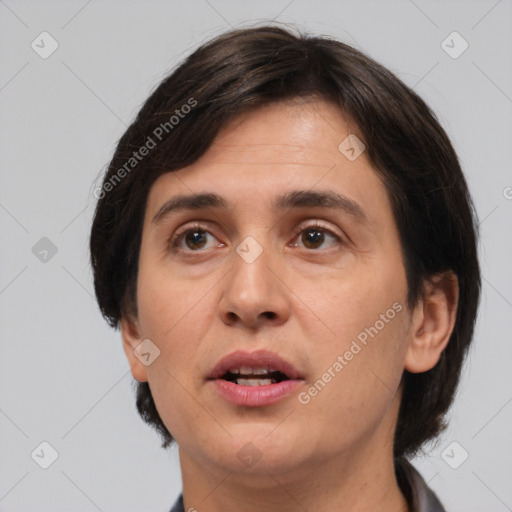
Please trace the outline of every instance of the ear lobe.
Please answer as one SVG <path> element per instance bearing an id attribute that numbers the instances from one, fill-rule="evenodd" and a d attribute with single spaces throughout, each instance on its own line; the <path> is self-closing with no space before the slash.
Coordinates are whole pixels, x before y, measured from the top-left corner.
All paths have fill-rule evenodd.
<path id="1" fill-rule="evenodd" d="M 424 283 L 424 294 L 414 309 L 411 328 L 411 338 L 405 360 L 405 369 L 412 373 L 418 373 L 425 372 L 433 368 L 438 362 L 443 351 L 446 347 L 452 334 L 456 318 L 459 290 L 457 277 L 452 271 L 434 276 Z"/>
<path id="2" fill-rule="evenodd" d="M 120 327 L 124 350 L 130 365 L 132 375 L 138 382 L 145 382 L 148 380 L 147 375 L 146 366 L 135 356 L 134 349 L 142 342 L 136 320 L 130 318 L 122 317 L 120 323 Z"/>

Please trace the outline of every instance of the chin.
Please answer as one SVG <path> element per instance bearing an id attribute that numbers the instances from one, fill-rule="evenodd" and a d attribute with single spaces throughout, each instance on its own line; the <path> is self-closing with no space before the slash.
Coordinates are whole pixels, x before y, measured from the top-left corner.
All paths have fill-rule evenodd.
<path id="1" fill-rule="evenodd" d="M 212 442 L 217 449 L 217 453 L 209 453 L 209 458 L 215 458 L 213 463 L 237 474 L 250 474 L 252 479 L 260 475 L 268 483 L 269 474 L 276 475 L 296 471 L 307 458 L 305 451 L 304 437 L 300 438 L 293 428 L 280 426 L 278 422 L 270 428 L 266 425 L 238 425 L 237 428 L 228 429 L 233 436 L 225 439 L 225 444 L 220 444 L 218 439 Z"/>

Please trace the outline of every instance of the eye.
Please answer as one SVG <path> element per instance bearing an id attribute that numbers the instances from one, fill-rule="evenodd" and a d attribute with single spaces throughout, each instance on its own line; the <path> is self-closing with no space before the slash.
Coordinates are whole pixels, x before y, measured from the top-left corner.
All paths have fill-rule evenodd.
<path id="1" fill-rule="evenodd" d="M 206 228 L 198 224 L 186 227 L 177 231 L 169 242 L 170 248 L 181 250 L 188 252 L 197 252 L 202 249 L 208 248 L 208 236 L 214 237 Z M 223 246 L 220 242 L 217 246 Z"/>
<path id="2" fill-rule="evenodd" d="M 189 252 L 198 252 L 205 249 L 225 246 L 220 242 L 217 244 L 211 242 L 208 247 L 208 237 L 216 238 L 204 226 L 197 224 L 192 226 L 186 226 L 175 233 L 171 238 L 169 242 L 171 249 Z M 300 244 L 306 249 L 310 250 L 321 249 L 325 249 L 342 243 L 342 238 L 331 231 L 319 223 L 308 226 L 299 228 L 296 233 L 294 238 L 299 240 L 291 245 L 296 246 Z M 328 245 L 329 240 L 332 242 Z M 327 241 L 327 248 L 325 246 Z"/>
<path id="3" fill-rule="evenodd" d="M 306 227 L 300 228 L 297 234 L 298 241 L 301 242 L 306 249 L 324 249 L 342 243 L 341 237 L 333 233 L 328 229 L 317 223 Z M 329 239 L 333 242 L 327 247 L 322 247 L 327 240 L 328 243 Z M 294 246 L 298 246 L 295 242 Z"/>

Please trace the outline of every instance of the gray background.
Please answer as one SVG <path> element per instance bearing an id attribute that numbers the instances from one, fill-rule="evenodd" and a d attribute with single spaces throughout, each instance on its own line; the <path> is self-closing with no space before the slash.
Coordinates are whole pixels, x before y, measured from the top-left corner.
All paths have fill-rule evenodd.
<path id="1" fill-rule="evenodd" d="M 475 340 L 454 408 L 450 428 L 415 464 L 451 511 L 512 511 L 512 392 L 511 379 L 512 247 L 510 223 L 512 211 L 511 137 L 512 133 L 511 1 L 322 1 L 280 0 L 249 2 L 218 0 L 193 0 L 185 2 L 86 1 L 50 2 L 0 0 L 0 70 L 1 148 L 0 226 L 3 234 L 0 267 L 0 511 L 166 511 L 181 488 L 176 449 L 166 452 L 159 447 L 159 438 L 136 414 L 129 370 L 118 333 L 109 329 L 100 315 L 93 296 L 87 248 L 89 228 L 95 200 L 92 194 L 119 138 L 151 90 L 169 70 L 199 44 L 229 28 L 270 20 L 295 24 L 316 34 L 329 34 L 358 47 L 394 71 L 431 105 L 456 146 L 480 216 L 483 295 Z M 450 57 L 440 44 L 455 30 L 470 44 L 459 58 Z M 44 30 L 58 42 L 59 48 L 45 60 L 31 48 L 32 41 L 50 49 L 50 41 L 40 42 Z M 47 470 L 35 463 L 50 462 L 50 450 L 38 446 L 46 440 L 60 455 Z M 461 48 L 462 40 L 447 40 L 453 51 Z M 53 255 L 47 240 L 35 244 L 46 236 L 58 251 Z M 460 465 L 466 451 L 470 457 Z"/>

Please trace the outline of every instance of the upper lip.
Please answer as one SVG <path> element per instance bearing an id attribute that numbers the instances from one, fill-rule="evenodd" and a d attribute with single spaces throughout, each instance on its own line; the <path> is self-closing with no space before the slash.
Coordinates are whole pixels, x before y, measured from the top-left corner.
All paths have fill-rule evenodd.
<path id="1" fill-rule="evenodd" d="M 261 350 L 250 352 L 239 350 L 229 354 L 221 359 L 212 370 L 208 376 L 208 379 L 218 379 L 222 377 L 229 371 L 233 369 L 238 369 L 242 367 L 267 368 L 273 371 L 278 371 L 283 373 L 290 379 L 302 379 L 303 377 L 297 368 L 276 354 L 266 350 Z"/>

